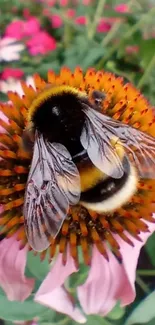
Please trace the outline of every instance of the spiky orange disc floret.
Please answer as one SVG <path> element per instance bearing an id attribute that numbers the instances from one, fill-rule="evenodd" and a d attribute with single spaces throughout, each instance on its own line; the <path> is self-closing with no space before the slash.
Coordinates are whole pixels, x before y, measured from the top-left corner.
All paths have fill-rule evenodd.
<path id="1" fill-rule="evenodd" d="M 18 230 L 18 238 L 22 240 L 23 246 L 27 241 L 24 229 L 22 210 L 25 186 L 27 179 L 31 158 L 21 147 L 21 137 L 27 122 L 27 112 L 32 102 L 37 96 L 48 84 L 58 85 L 68 85 L 76 88 L 81 91 L 85 91 L 89 96 L 92 90 L 97 90 L 104 91 L 106 95 L 103 105 L 103 113 L 117 120 L 130 125 L 155 136 L 155 118 L 153 109 L 142 95 L 130 84 L 123 84 L 123 79 L 119 77 L 115 77 L 112 73 L 101 71 L 96 72 L 93 68 L 88 69 L 85 75 L 78 66 L 73 73 L 66 67 L 61 69 L 59 76 L 52 71 L 48 72 L 48 81 L 43 80 L 39 75 L 34 75 L 36 90 L 22 82 L 22 86 L 25 94 L 21 99 L 17 93 L 9 92 L 8 95 L 13 104 L 0 104 L 0 110 L 9 118 L 9 124 L 0 119 L 1 132 L 0 135 L 0 157 L 3 158 L 0 162 L 0 202 L 3 206 L 4 210 L 0 218 L 0 226 L 4 235 L 11 236 Z M 89 264 L 91 258 L 90 249 L 92 242 L 96 245 L 101 254 L 108 259 L 105 246 L 105 242 L 109 243 L 114 254 L 121 260 L 121 255 L 119 249 L 119 245 L 115 239 L 113 234 L 117 234 L 130 245 L 133 245 L 132 241 L 127 236 L 124 231 L 125 230 L 134 237 L 141 241 L 139 233 L 149 231 L 145 221 L 155 222 L 152 216 L 155 205 L 155 180 L 139 180 L 137 192 L 127 204 L 110 215 L 106 214 L 98 214 L 79 206 L 72 207 L 69 213 L 65 220 L 60 232 L 56 239 L 51 239 L 50 254 L 53 258 L 57 245 L 63 256 L 64 263 L 66 256 L 66 247 L 68 242 L 70 246 L 70 251 L 73 258 L 78 261 L 77 247 L 80 245 L 82 250 L 85 263 Z M 43 258 L 46 252 L 42 252 L 41 257 Z"/>

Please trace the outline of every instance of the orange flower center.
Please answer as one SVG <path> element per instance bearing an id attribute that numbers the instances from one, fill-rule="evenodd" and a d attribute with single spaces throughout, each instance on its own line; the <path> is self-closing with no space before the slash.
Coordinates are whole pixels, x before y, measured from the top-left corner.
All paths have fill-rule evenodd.
<path id="1" fill-rule="evenodd" d="M 25 94 L 21 99 L 17 93 L 9 92 L 8 95 L 13 104 L 1 104 L 0 109 L 8 119 L 8 123 L 0 118 L 0 158 L 0 202 L 3 209 L 0 218 L 1 233 L 7 236 L 12 236 L 16 231 L 18 234 L 18 239 L 22 241 L 22 246 L 27 243 L 24 227 L 24 218 L 22 210 L 24 199 L 24 193 L 31 161 L 31 157 L 28 153 L 24 151 L 21 145 L 21 137 L 27 123 L 28 110 L 32 102 L 37 96 L 41 92 L 50 84 L 58 86 L 64 85 L 68 85 L 85 92 L 89 95 L 94 89 L 99 90 L 105 93 L 105 99 L 103 103 L 103 113 L 115 119 L 146 132 L 155 137 L 155 120 L 152 108 L 144 97 L 130 84 L 124 85 L 122 78 L 116 78 L 113 74 L 102 71 L 97 72 L 90 68 L 85 75 L 79 67 L 72 73 L 68 68 L 62 68 L 58 76 L 51 71 L 48 75 L 48 84 L 36 74 L 34 78 L 36 90 L 22 82 L 22 86 Z M 105 243 L 108 242 L 114 254 L 121 260 L 121 255 L 119 249 L 119 245 L 116 240 L 114 234 L 117 234 L 130 245 L 133 245 L 132 240 L 126 235 L 125 230 L 137 240 L 141 240 L 139 234 L 148 231 L 148 227 L 144 220 L 155 222 L 152 216 L 155 204 L 155 180 L 142 179 L 138 181 L 137 191 L 127 203 L 112 213 L 97 213 L 78 205 L 71 208 L 65 220 L 59 233 L 55 239 L 51 238 L 50 254 L 53 258 L 57 246 L 63 255 L 64 264 L 66 259 L 66 248 L 68 243 L 70 246 L 70 251 L 73 258 L 78 262 L 78 246 L 81 246 L 85 263 L 89 264 L 91 260 L 91 247 L 94 243 L 100 252 L 108 260 Z M 43 259 L 46 252 L 43 252 L 39 254 Z"/>

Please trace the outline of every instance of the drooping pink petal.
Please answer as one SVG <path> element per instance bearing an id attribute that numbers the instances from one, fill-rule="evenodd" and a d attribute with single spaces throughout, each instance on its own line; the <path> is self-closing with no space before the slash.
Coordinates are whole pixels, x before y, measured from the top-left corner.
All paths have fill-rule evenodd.
<path id="1" fill-rule="evenodd" d="M 136 269 L 139 255 L 141 247 L 144 245 L 147 239 L 151 233 L 143 233 L 141 235 L 142 243 L 132 238 L 132 240 L 136 247 L 132 247 L 117 236 L 117 240 L 120 246 L 120 250 L 123 260 L 121 265 L 109 249 L 107 250 L 109 258 L 109 262 L 101 255 L 95 247 L 93 248 L 92 263 L 90 271 L 87 279 L 85 283 L 78 288 L 78 295 L 81 305 L 83 309 L 86 314 L 95 314 L 106 315 L 114 306 L 119 299 L 121 302 L 122 306 L 129 304 L 135 299 L 135 283 Z M 149 224 L 150 232 L 153 232 L 155 229 L 155 224 Z"/>
<path id="2" fill-rule="evenodd" d="M 73 273 L 78 271 L 76 267 L 73 259 L 70 255 L 69 248 L 67 251 L 67 260 L 66 265 L 62 265 L 62 254 L 59 254 L 53 266 L 45 279 L 37 292 L 35 296 L 35 301 L 54 309 L 59 312 L 61 312 L 68 315 L 74 319 L 78 322 L 82 323 L 86 321 L 85 317 L 82 314 L 79 309 L 74 306 L 74 304 L 66 290 L 64 289 L 63 285 L 68 276 Z"/>
<path id="3" fill-rule="evenodd" d="M 78 271 L 78 270 L 75 265 L 73 258 L 71 256 L 68 247 L 67 252 L 67 261 L 65 265 L 63 265 L 62 260 L 62 254 L 58 254 L 58 256 L 53 266 L 41 285 L 39 289 L 36 294 L 35 298 L 46 295 L 46 294 L 51 292 L 55 289 L 62 286 L 67 278 L 73 273 Z"/>
<path id="4" fill-rule="evenodd" d="M 139 256 L 141 248 L 145 244 L 147 240 L 150 236 L 155 230 L 155 223 L 149 223 L 145 221 L 149 228 L 149 232 L 139 234 L 142 240 L 142 242 L 138 241 L 132 237 L 130 237 L 133 243 L 134 243 L 134 247 L 133 248 L 122 240 L 123 239 L 119 238 L 119 244 L 121 248 L 121 250 L 120 250 L 123 257 L 123 266 L 129 282 L 135 293 L 135 286 L 136 270 Z M 124 295 L 123 294 L 123 289 L 122 287 L 122 292 L 119 292 L 118 295 L 119 295 L 122 302 L 122 305 L 125 305 L 130 303 L 133 301 L 129 301 L 128 303 L 128 297 Z M 154 216 L 155 218 L 155 213 Z"/>
<path id="5" fill-rule="evenodd" d="M 37 297 L 35 299 L 36 302 L 40 303 L 49 307 L 57 311 L 58 312 L 65 314 L 69 316 L 77 322 L 81 323 L 85 323 L 86 321 L 86 319 L 78 307 L 76 307 L 72 299 L 72 298 L 64 287 L 61 286 L 46 294 L 42 295 L 37 295 Z M 61 272 L 61 269 L 58 271 Z"/>
<path id="6" fill-rule="evenodd" d="M 5 292 L 9 300 L 13 301 L 14 300 L 24 301 L 31 293 L 33 289 L 35 280 L 31 278 L 27 278 L 24 274 L 26 263 L 26 258 L 28 249 L 26 245 L 23 249 L 20 249 L 20 242 L 16 240 L 16 234 L 10 238 L 3 239 L 0 243 L 0 285 Z"/>

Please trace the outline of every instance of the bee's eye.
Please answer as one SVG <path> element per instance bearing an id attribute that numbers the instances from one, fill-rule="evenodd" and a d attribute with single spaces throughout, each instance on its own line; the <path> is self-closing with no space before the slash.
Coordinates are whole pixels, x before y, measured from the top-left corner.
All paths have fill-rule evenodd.
<path id="1" fill-rule="evenodd" d="M 92 93 L 92 98 L 94 102 L 94 105 L 95 103 L 97 109 L 100 109 L 101 105 L 104 100 L 106 96 L 104 92 L 94 90 Z"/>
<path id="2" fill-rule="evenodd" d="M 27 152 L 31 152 L 33 148 L 34 140 L 34 134 L 32 130 L 25 129 L 22 136 L 22 142 L 24 150 L 29 151 Z"/>
<path id="3" fill-rule="evenodd" d="M 96 105 L 101 104 L 102 100 L 101 98 L 95 98 L 94 102 L 96 103 L 94 104 L 98 104 Z"/>

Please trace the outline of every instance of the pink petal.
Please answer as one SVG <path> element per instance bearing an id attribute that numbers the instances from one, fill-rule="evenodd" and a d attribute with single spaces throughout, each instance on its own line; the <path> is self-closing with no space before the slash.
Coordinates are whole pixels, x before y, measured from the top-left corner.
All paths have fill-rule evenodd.
<path id="1" fill-rule="evenodd" d="M 81 323 L 85 322 L 86 320 L 78 308 L 76 308 L 70 298 L 68 293 L 67 292 L 62 286 L 69 275 L 73 273 L 73 272 L 77 272 L 77 269 L 68 249 L 67 252 L 67 261 L 66 265 L 62 265 L 62 254 L 59 254 L 55 263 L 54 266 L 53 266 L 37 292 L 35 296 L 35 301 L 54 309 L 59 312 L 61 312 L 68 315 L 77 321 Z"/>
<path id="2" fill-rule="evenodd" d="M 135 246 L 133 247 L 132 247 L 123 241 L 121 238 L 117 237 L 118 238 L 121 249 L 121 253 L 123 257 L 123 261 L 124 269 L 125 271 L 131 286 L 135 294 L 135 287 L 134 282 L 135 284 L 136 271 L 138 260 L 141 248 L 142 248 L 150 236 L 155 230 L 155 224 L 153 223 L 149 223 L 145 221 L 149 228 L 149 232 L 145 233 L 141 233 L 140 236 L 142 240 L 142 242 L 138 241 L 132 237 L 130 237 Z M 128 302 L 128 300 L 126 296 L 122 295 L 123 292 L 122 293 L 120 292 L 119 294 L 123 296 L 119 298 L 122 300 L 122 305 L 125 305 L 131 303 L 134 299 L 133 300 Z M 122 292 L 123 290 L 123 288 L 122 287 Z M 155 218 L 155 213 L 154 216 Z"/>
<path id="3" fill-rule="evenodd" d="M 75 320 L 77 322 L 81 323 L 85 323 L 86 321 L 86 319 L 80 311 L 80 309 L 76 307 L 75 306 L 71 298 L 66 290 L 62 287 L 59 287 L 48 293 L 47 294 L 41 295 L 37 295 L 37 298 L 36 296 L 35 301 L 51 308 L 57 311 L 58 312 L 63 313 L 69 316 Z M 61 272 L 61 270 L 58 271 Z"/>
<path id="4" fill-rule="evenodd" d="M 58 256 L 53 266 L 41 285 L 35 296 L 37 298 L 41 296 L 46 296 L 47 293 L 50 293 L 55 289 L 62 286 L 67 278 L 67 277 L 73 273 L 78 271 L 76 267 L 73 259 L 71 256 L 68 247 L 67 252 L 67 261 L 65 265 L 62 264 L 62 254 L 58 254 Z"/>
<path id="5" fill-rule="evenodd" d="M 136 269 L 139 255 L 141 247 L 144 245 L 147 239 L 150 235 L 150 233 L 143 233 L 142 232 L 141 237 L 143 241 L 140 242 L 132 238 L 132 240 L 136 247 L 132 247 L 117 236 L 115 236 L 121 248 L 120 250 L 123 258 L 122 264 L 120 264 L 108 248 L 107 251 L 109 258 L 109 262 L 101 255 L 95 247 L 93 249 L 92 261 L 92 265 L 87 279 L 85 283 L 78 288 L 78 295 L 81 305 L 83 309 L 86 314 L 93 314 L 106 315 L 114 306 L 119 299 L 121 302 L 122 306 L 129 304 L 135 299 L 135 284 Z M 155 224 L 149 224 L 150 232 L 153 232 L 155 229 Z"/>
<path id="6" fill-rule="evenodd" d="M 26 258 L 28 249 L 26 245 L 24 248 L 20 249 L 20 242 L 16 240 L 16 234 L 10 238 L 3 239 L 0 243 L 0 285 L 5 292 L 9 300 L 13 301 L 14 300 L 24 301 L 31 293 L 33 289 L 35 280 L 34 279 L 25 277 L 24 272 L 26 264 Z"/>

